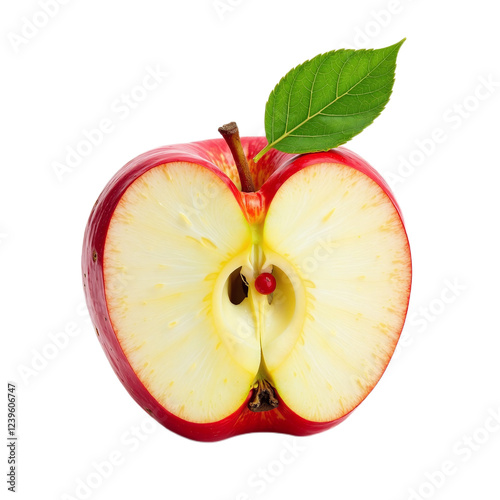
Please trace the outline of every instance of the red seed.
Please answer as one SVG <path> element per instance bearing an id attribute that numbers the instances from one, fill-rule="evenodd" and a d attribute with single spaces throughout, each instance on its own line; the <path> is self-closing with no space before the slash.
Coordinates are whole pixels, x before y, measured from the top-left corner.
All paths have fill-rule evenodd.
<path id="1" fill-rule="evenodd" d="M 276 279 L 272 274 L 268 273 L 262 273 L 256 278 L 255 283 L 255 287 L 258 293 L 265 295 L 268 295 L 275 291 L 276 287 Z"/>

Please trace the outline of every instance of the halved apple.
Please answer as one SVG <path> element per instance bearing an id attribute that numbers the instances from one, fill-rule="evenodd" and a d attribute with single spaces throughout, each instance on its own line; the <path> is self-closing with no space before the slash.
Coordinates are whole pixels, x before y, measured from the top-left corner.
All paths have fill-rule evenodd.
<path id="1" fill-rule="evenodd" d="M 301 435 L 322 431 L 340 422 L 365 398 L 379 380 L 391 358 L 404 323 L 410 293 L 411 265 L 409 245 L 399 209 L 386 183 L 366 162 L 344 148 L 300 156 L 271 151 L 256 165 L 249 160 L 255 193 L 241 192 L 238 173 L 223 139 L 162 148 L 143 154 L 125 166 L 109 183 L 94 206 L 86 231 L 83 252 L 83 276 L 87 301 L 101 344 L 123 384 L 138 403 L 166 427 L 182 435 L 199 440 L 217 440 L 245 432 L 272 431 Z M 251 158 L 267 144 L 265 138 L 242 138 L 246 158 Z M 265 292 L 254 283 L 264 274 L 272 276 L 272 288 Z"/>

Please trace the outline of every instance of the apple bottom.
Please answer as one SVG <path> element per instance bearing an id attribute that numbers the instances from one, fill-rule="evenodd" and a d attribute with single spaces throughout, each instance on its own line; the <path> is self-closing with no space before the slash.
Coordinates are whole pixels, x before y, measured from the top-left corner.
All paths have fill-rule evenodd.
<path id="1" fill-rule="evenodd" d="M 270 411 L 256 413 L 248 409 L 248 405 L 252 392 L 250 392 L 247 401 L 233 414 L 218 422 L 202 424 L 183 421 L 173 415 L 167 415 L 163 408 L 158 408 L 158 416 L 150 408 L 145 408 L 150 415 L 154 416 L 157 421 L 166 427 L 183 436 L 197 441 L 217 441 L 245 433 L 260 432 L 270 432 L 281 433 L 298 436 L 304 436 L 321 432 L 335 426 L 348 417 L 351 412 L 338 419 L 331 422 L 313 422 L 303 419 L 288 408 L 280 396 L 276 394 L 279 403 L 278 407 Z"/>
<path id="2" fill-rule="evenodd" d="M 163 426 L 180 435 L 193 440 L 208 442 L 217 441 L 242 434 L 256 432 L 268 432 L 281 433 L 298 436 L 306 436 L 324 431 L 337 425 L 346 419 L 352 411 L 333 421 L 327 422 L 313 422 L 302 418 L 288 408 L 286 404 L 276 392 L 279 405 L 271 411 L 257 412 L 249 411 L 248 404 L 254 391 L 250 391 L 246 401 L 232 414 L 218 422 L 208 423 L 197 423 L 185 421 L 170 413 L 157 402 L 134 376 L 121 381 L 135 400 L 148 414 L 152 416 Z"/>

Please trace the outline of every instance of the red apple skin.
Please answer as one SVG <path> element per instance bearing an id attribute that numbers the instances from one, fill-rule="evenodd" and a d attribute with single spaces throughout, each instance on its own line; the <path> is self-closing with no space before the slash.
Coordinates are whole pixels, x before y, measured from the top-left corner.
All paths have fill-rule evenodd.
<path id="1" fill-rule="evenodd" d="M 401 212 L 388 185 L 376 171 L 360 157 L 345 148 L 303 155 L 294 155 L 271 150 L 260 160 L 258 167 L 249 159 L 250 166 L 258 191 L 254 193 L 241 193 L 233 182 L 219 167 L 222 155 L 236 172 L 231 156 L 223 139 L 215 139 L 193 143 L 163 147 L 141 154 L 127 164 L 112 178 L 96 201 L 89 218 L 84 237 L 82 263 L 83 283 L 87 305 L 100 342 L 116 374 L 129 393 L 142 408 L 156 419 L 160 424 L 182 436 L 199 441 L 215 441 L 250 432 L 274 432 L 302 436 L 320 432 L 339 424 L 351 413 L 329 422 L 316 422 L 306 420 L 294 413 L 278 395 L 279 405 L 275 410 L 264 412 L 252 412 L 246 407 L 252 392 L 238 410 L 222 420 L 212 423 L 195 423 L 183 420 L 169 412 L 152 397 L 134 372 L 121 347 L 108 314 L 104 286 L 103 263 L 104 246 L 110 221 L 118 202 L 131 183 L 151 168 L 170 162 L 186 161 L 204 166 L 222 179 L 237 199 L 249 222 L 259 221 L 264 218 L 270 203 L 278 189 L 290 176 L 309 165 L 325 162 L 341 164 L 354 168 L 365 174 L 379 184 L 395 206 L 401 219 Z M 248 158 L 252 158 L 268 143 L 264 137 L 242 138 L 242 146 Z M 238 182 L 236 174 L 230 175 Z"/>

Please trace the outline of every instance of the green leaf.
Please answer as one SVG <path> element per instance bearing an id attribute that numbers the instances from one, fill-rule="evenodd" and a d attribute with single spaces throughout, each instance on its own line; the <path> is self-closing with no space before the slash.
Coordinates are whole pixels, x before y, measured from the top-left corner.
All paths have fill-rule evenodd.
<path id="1" fill-rule="evenodd" d="M 269 149 L 274 148 L 287 153 L 303 153 L 328 150 L 343 144 L 366 128 L 381 112 L 389 100 L 393 88 L 397 54 L 405 39 L 398 43 L 385 48 L 374 50 L 338 50 L 319 55 L 291 70 L 276 86 L 269 96 L 265 112 L 265 128 L 268 145 L 254 157 L 254 161 L 258 161 Z"/>

